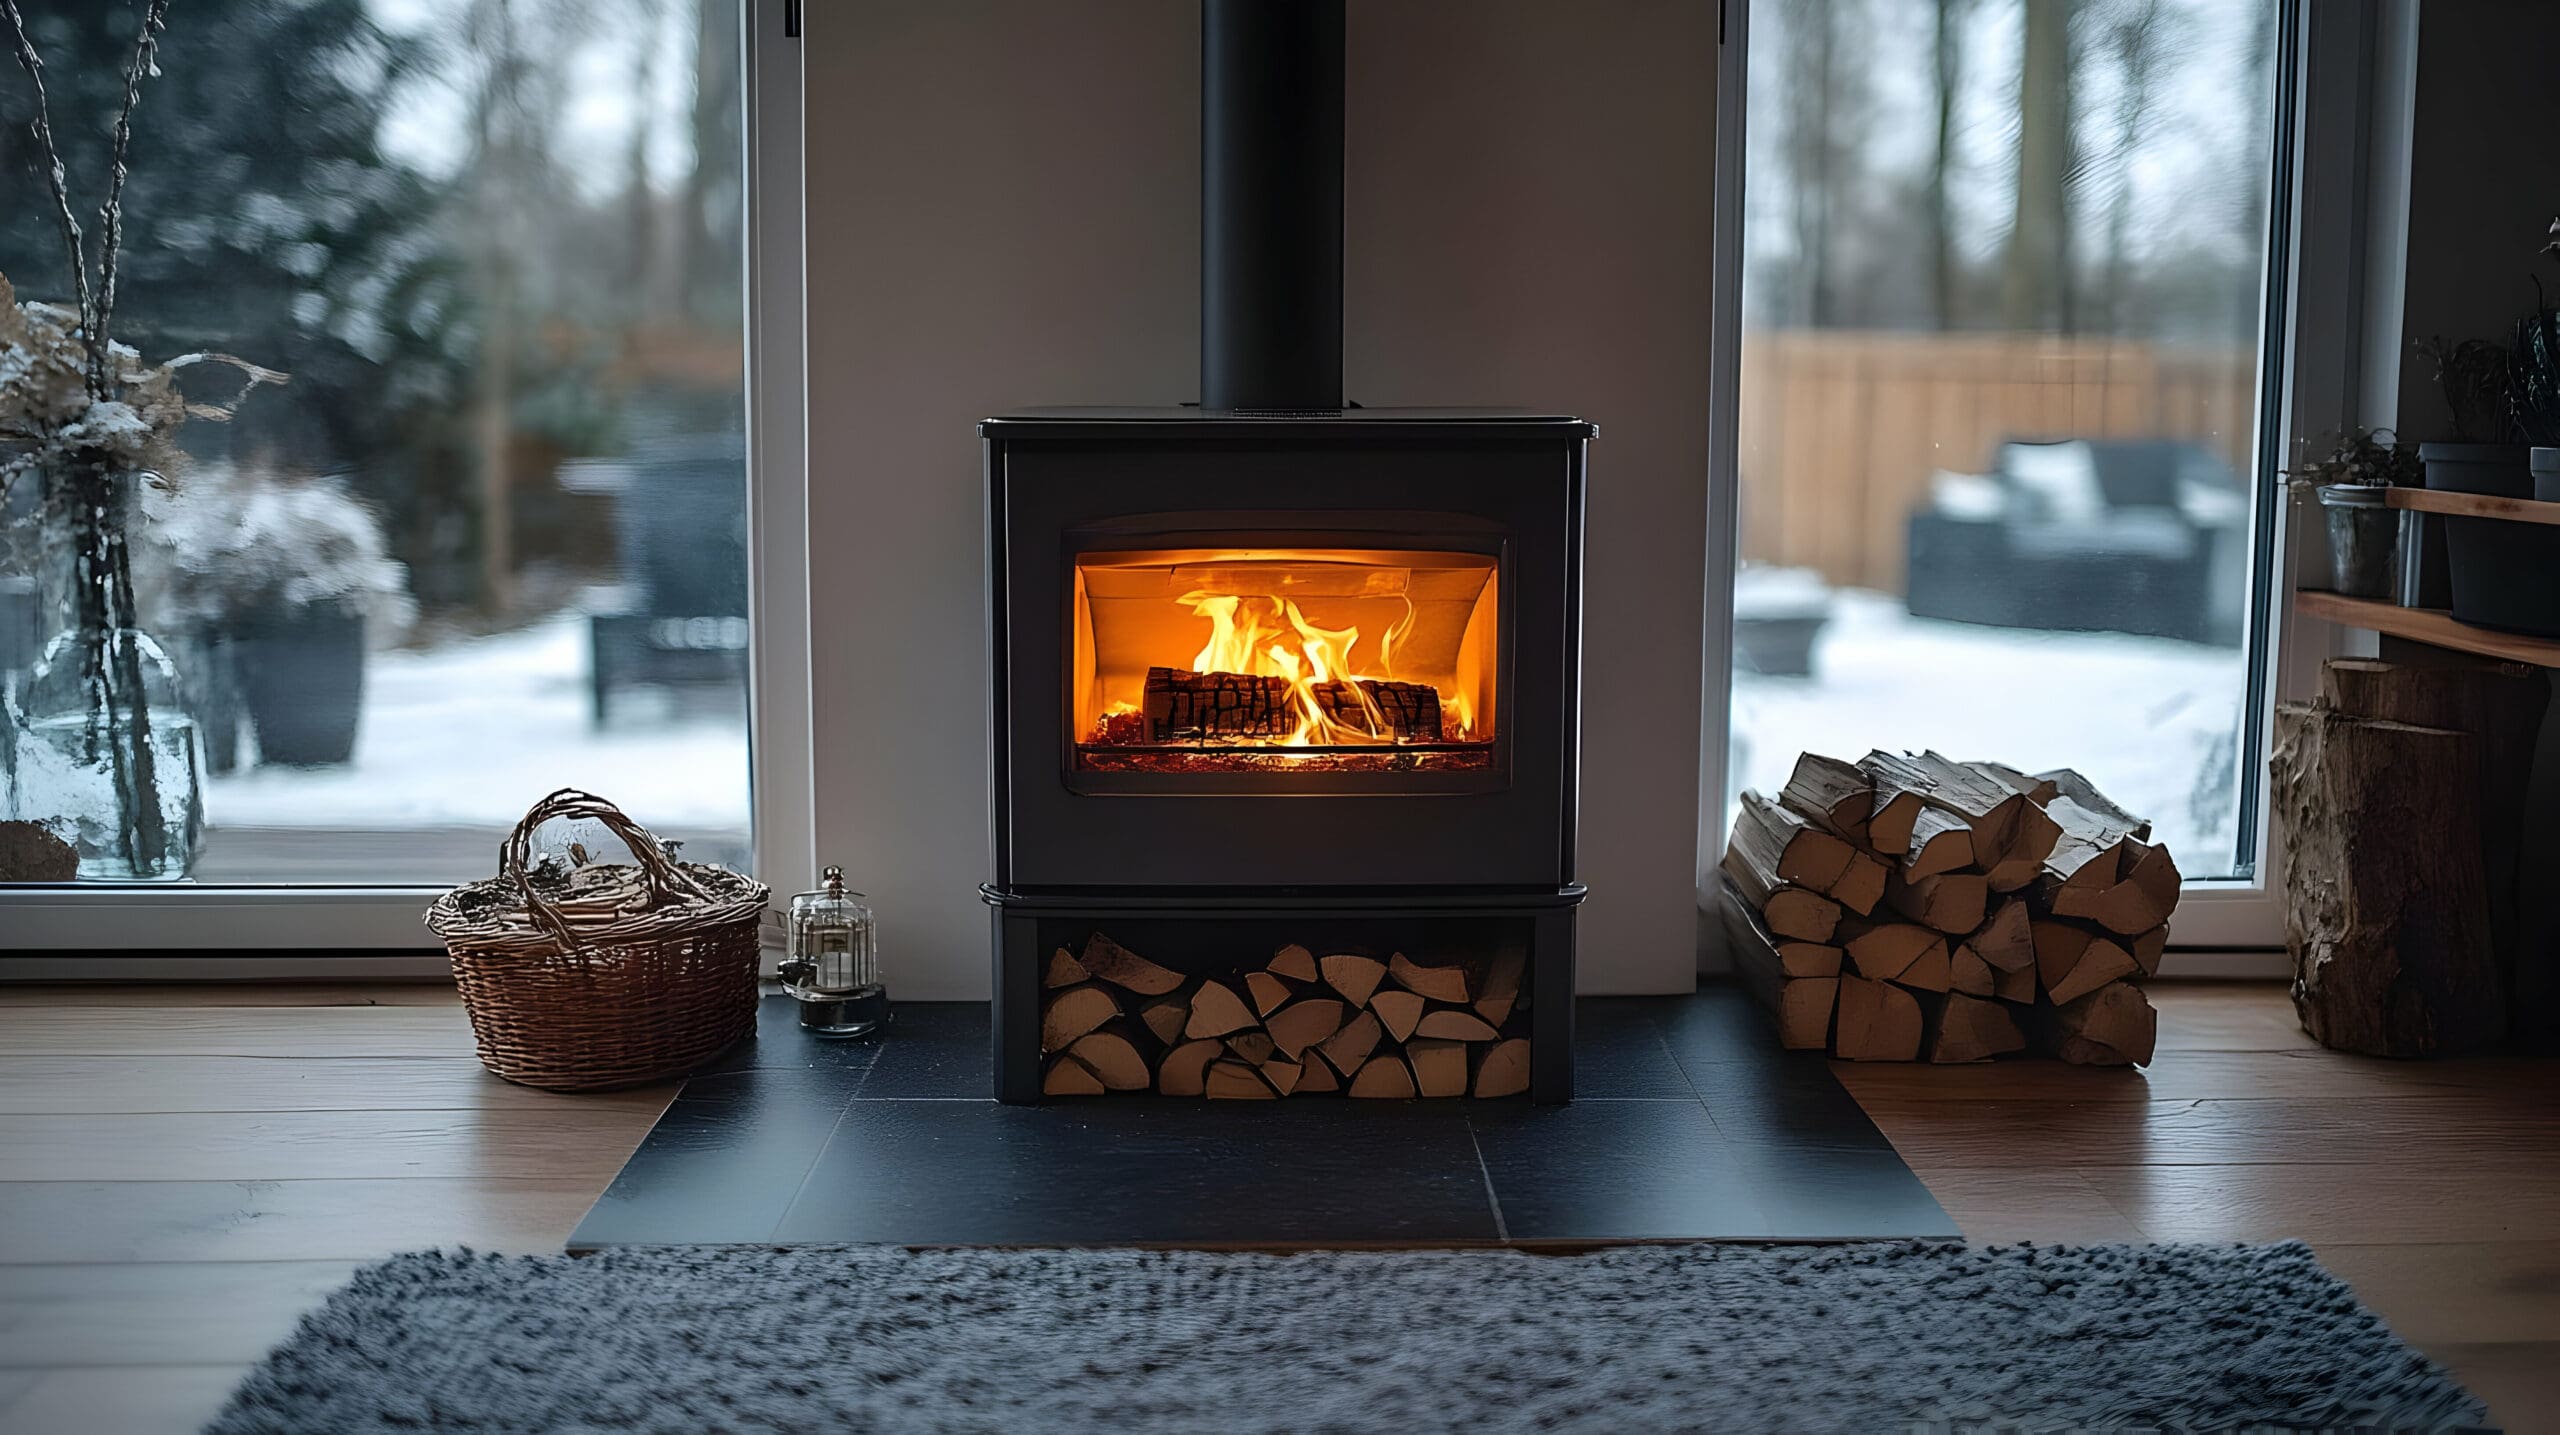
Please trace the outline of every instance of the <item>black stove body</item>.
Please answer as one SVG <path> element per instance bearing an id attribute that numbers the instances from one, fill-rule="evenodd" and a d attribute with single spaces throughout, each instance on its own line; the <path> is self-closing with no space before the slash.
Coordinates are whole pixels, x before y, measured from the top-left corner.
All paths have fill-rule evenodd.
<path id="1" fill-rule="evenodd" d="M 991 741 L 996 1096 L 1034 1102 L 1043 1092 L 1042 987 L 1052 952 L 1081 953 L 1099 935 L 1182 975 L 1235 987 L 1288 947 L 1522 978 L 1518 1002 L 1479 1003 L 1507 1041 L 1528 1040 L 1532 1099 L 1565 1101 L 1571 1094 L 1581 555 L 1587 423 L 1569 416 L 1496 410 L 1368 410 L 1342 399 L 1342 0 L 1203 0 L 1203 406 L 1195 408 L 1024 411 L 984 421 Z"/>

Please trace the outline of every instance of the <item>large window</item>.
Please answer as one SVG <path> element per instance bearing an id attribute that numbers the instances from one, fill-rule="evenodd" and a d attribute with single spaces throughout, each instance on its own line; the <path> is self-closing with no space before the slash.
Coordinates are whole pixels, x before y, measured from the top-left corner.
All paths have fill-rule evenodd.
<path id="1" fill-rule="evenodd" d="M 743 0 L 189 0 L 174 7 L 134 115 L 113 337 L 145 364 L 215 350 L 284 375 L 241 396 L 233 413 L 173 423 L 125 518 L 134 623 L 151 639 L 134 660 L 152 710 L 155 867 L 130 873 L 132 834 L 94 812 L 100 785 L 132 780 L 80 711 L 81 583 L 41 460 L 18 465 L 0 560 L 0 685 L 10 736 L 0 747 L 0 818 L 29 820 L 77 847 L 84 879 L 135 876 L 226 884 L 435 884 L 489 873 L 498 835 L 546 790 L 569 784 L 603 793 L 701 860 L 748 860 Z M 137 0 L 18 0 L 50 93 L 50 122 L 93 254 L 127 65 L 143 10 Z M 0 64 L 0 267 L 33 317 L 74 313 L 76 285 L 42 175 L 28 74 Z M 188 399 L 228 403 L 241 371 L 200 363 L 179 374 Z M 41 449 L 40 424 L 0 425 L 0 451 Z M 181 852 L 168 829 L 201 831 Z"/>
<path id="2" fill-rule="evenodd" d="M 2250 812 L 2259 617 L 2251 605 L 2267 471 L 2260 439 L 2283 15 L 2280 0 L 1750 0 L 1738 473 L 1739 520 L 1729 789 L 1777 790 L 1799 750 L 1933 749 L 2035 769 L 2073 765 L 2123 805 L 2150 816 L 2190 877 L 2247 876 L 2257 848 Z"/>

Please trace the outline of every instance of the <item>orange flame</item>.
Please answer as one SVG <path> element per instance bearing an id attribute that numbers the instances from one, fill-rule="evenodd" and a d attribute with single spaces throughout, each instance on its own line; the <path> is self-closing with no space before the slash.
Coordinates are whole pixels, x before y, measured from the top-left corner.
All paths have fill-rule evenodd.
<path id="1" fill-rule="evenodd" d="M 1309 620 L 1293 600 L 1265 595 L 1243 597 L 1194 591 L 1177 600 L 1211 623 L 1210 638 L 1193 660 L 1192 669 L 1286 678 L 1298 724 L 1278 745 L 1291 746 L 1367 744 L 1393 742 L 1393 730 L 1367 691 L 1357 685 L 1362 677 L 1351 660 L 1361 635 L 1357 627 L 1326 629 Z M 1337 694 L 1355 698 L 1359 709 L 1352 722 L 1326 710 L 1316 691 L 1321 686 L 1338 683 Z M 1379 644 L 1383 652 L 1412 623 L 1411 611 Z"/>

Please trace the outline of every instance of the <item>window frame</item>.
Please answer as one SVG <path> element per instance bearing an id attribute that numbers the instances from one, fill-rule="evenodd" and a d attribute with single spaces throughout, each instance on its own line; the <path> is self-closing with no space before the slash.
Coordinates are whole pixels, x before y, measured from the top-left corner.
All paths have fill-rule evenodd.
<path id="1" fill-rule="evenodd" d="M 808 885 L 816 867 L 809 668 L 803 72 L 799 5 L 789 0 L 744 0 L 747 363 L 750 674 L 749 687 L 750 829 L 761 877 L 779 889 Z M 442 975 L 447 963 L 420 919 L 442 885 L 322 886 L 212 886 L 184 883 L 161 887 L 56 885 L 0 887 L 0 980 Z"/>
<path id="2" fill-rule="evenodd" d="M 2397 370 L 2396 323 L 2389 336 L 2392 232 L 2405 236 L 2406 210 L 2373 203 L 2376 154 L 2390 155 L 2391 111 L 2375 114 L 2374 98 L 2414 76 L 2414 46 L 2389 44 L 2373 5 L 2281 0 L 2278 103 L 2267 273 L 2262 286 L 2262 370 L 2255 481 L 2258 510 L 2250 585 L 2249 786 L 2241 796 L 2257 853 L 2249 876 L 2188 881 L 2176 919 L 2165 974 L 2246 977 L 2288 975 L 2281 892 L 2284 857 L 2267 818 L 2268 753 L 2276 705 L 2316 693 L 2321 660 L 2356 649 L 2356 635 L 2295 614 L 2289 594 L 2323 550 L 2295 515 L 2275 471 L 2297 436 L 2333 431 L 2357 418 L 2365 395 L 2393 391 Z M 1723 966 L 1721 926 L 1711 916 L 1717 892 L 1731 724 L 1733 584 L 1738 561 L 1741 306 L 1750 0 L 1719 0 L 1718 115 L 1713 311 L 1705 682 L 1701 732 L 1699 862 L 1702 956 Z"/>

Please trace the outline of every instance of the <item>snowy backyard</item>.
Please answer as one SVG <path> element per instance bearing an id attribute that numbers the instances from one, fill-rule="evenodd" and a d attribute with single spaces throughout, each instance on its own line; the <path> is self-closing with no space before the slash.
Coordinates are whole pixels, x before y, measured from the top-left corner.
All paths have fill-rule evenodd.
<path id="1" fill-rule="evenodd" d="M 376 651 L 368 664 L 363 714 L 353 761 L 338 768 L 248 767 L 209 779 L 206 801 L 209 826 L 197 877 L 215 881 L 443 882 L 490 875 L 499 839 L 535 800 L 559 786 L 573 786 L 604 795 L 661 836 L 689 841 L 688 858 L 747 863 L 748 749 L 743 695 L 732 692 L 633 693 L 604 728 L 590 724 L 587 621 L 569 613 L 521 631 L 412 651 Z"/>
<path id="2" fill-rule="evenodd" d="M 1872 748 L 1937 749 L 1952 757 L 1994 759 L 2030 771 L 2076 767 L 2124 807 L 2150 819 L 2189 877 L 2224 874 L 2236 842 L 2236 744 L 2246 689 L 2242 649 L 2115 634 L 2043 632 L 1914 619 L 1891 596 L 1841 589 L 1815 651 L 1812 677 L 1768 677 L 1738 671 L 1734 683 L 1730 787 L 1776 793 L 1799 752 L 1808 750 L 1854 759 Z"/>

